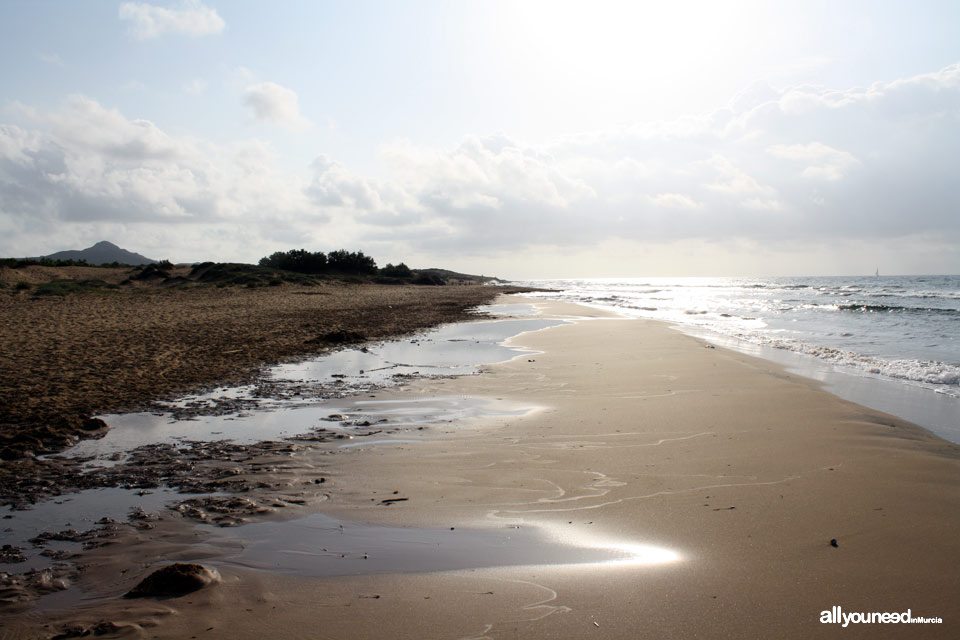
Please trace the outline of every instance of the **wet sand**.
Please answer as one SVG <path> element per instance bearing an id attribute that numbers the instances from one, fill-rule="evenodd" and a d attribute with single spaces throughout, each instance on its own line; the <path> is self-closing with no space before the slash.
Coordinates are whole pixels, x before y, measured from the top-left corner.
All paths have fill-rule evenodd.
<path id="1" fill-rule="evenodd" d="M 416 438 L 340 449 L 309 448 L 276 458 L 279 471 L 259 466 L 259 478 L 296 486 L 322 465 L 324 500 L 284 514 L 291 519 L 315 510 L 347 522 L 458 532 L 532 530 L 548 543 L 578 547 L 645 545 L 665 552 L 615 563 L 538 564 L 496 567 L 464 550 L 464 569 L 438 572 L 351 575 L 325 578 L 255 570 L 241 565 L 242 528 L 213 535 L 171 515 L 119 536 L 114 544 L 86 552 L 78 581 L 98 599 L 66 611 L 25 612 L 4 622 L 12 637 L 51 636 L 60 631 L 106 629 L 118 637 L 505 638 L 957 637 L 960 618 L 957 521 L 960 510 L 960 448 L 903 421 L 839 399 L 772 363 L 718 348 L 654 322 L 609 317 L 601 312 L 558 304 L 544 304 L 546 314 L 577 318 L 577 322 L 519 336 L 512 342 L 544 351 L 491 367 L 481 376 L 417 381 L 393 394 L 398 397 L 475 395 L 540 408 L 522 417 L 508 415 L 430 430 Z M 129 601 L 117 598 L 156 567 L 173 560 L 203 562 L 218 569 L 223 582 L 177 599 Z M 838 605 L 848 612 L 903 612 L 942 619 L 944 624 L 821 624 L 820 613 Z"/>

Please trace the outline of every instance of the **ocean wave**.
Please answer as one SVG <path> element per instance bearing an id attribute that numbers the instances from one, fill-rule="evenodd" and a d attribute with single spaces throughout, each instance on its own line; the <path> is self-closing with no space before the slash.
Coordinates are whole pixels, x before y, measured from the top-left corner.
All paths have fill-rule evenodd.
<path id="1" fill-rule="evenodd" d="M 815 345 L 806 344 L 790 339 L 766 338 L 763 342 L 774 348 L 782 349 L 809 355 L 836 365 L 856 368 L 867 373 L 933 385 L 960 385 L 960 367 L 936 361 L 901 359 L 895 360 L 886 360 L 845 350 Z"/>
<path id="2" fill-rule="evenodd" d="M 919 291 L 921 292 L 903 294 L 907 297 L 913 297 L 923 299 L 941 299 L 956 300 L 960 299 L 960 292 L 947 291 L 939 292 L 935 292 Z"/>
<path id="3" fill-rule="evenodd" d="M 603 296 L 601 297 L 585 296 L 579 299 L 585 302 L 605 302 L 618 303 L 623 302 L 623 298 L 613 295 L 615 296 Z"/>
<path id="4" fill-rule="evenodd" d="M 960 349 L 953 338 L 960 313 L 960 277 L 946 276 L 926 280 L 914 278 L 823 278 L 715 280 L 707 282 L 699 279 L 661 281 L 648 279 L 643 285 L 633 281 L 580 281 L 563 292 L 545 295 L 617 310 L 628 315 L 655 318 L 705 330 L 758 345 L 804 354 L 829 364 L 932 389 L 960 398 Z"/>
<path id="5" fill-rule="evenodd" d="M 854 303 L 852 304 L 836 305 L 837 310 L 842 311 L 849 311 L 871 313 L 918 313 L 941 314 L 951 315 L 960 314 L 960 309 L 929 307 L 917 307 L 894 305 Z"/>
<path id="6" fill-rule="evenodd" d="M 944 392 L 955 397 L 960 397 L 960 366 L 935 361 L 916 359 L 885 359 L 842 349 L 804 343 L 794 339 L 777 337 L 751 332 L 736 331 L 730 332 L 720 330 L 721 334 L 754 344 L 810 356 L 837 366 L 857 369 L 866 373 L 890 378 L 939 387 L 938 391 Z"/>
<path id="7" fill-rule="evenodd" d="M 948 291 L 937 292 L 923 291 L 893 290 L 883 290 L 877 291 L 864 292 L 872 298 L 889 298 L 908 299 L 931 300 L 956 300 L 960 299 L 960 293 Z"/>

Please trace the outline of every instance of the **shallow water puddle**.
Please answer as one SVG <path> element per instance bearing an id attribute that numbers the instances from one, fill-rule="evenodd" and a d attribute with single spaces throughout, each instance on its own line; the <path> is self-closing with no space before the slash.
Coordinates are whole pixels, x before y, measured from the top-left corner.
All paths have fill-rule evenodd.
<path id="1" fill-rule="evenodd" d="M 247 524 L 231 530 L 230 542 L 241 542 L 242 551 L 224 562 L 251 568 L 304 576 L 331 576 L 385 573 L 431 572 L 508 566 L 543 565 L 606 565 L 613 566 L 667 563 L 680 560 L 679 554 L 664 548 L 636 544 L 556 542 L 536 527 L 513 527 L 497 529 L 425 528 L 390 527 L 352 523 L 322 514 L 314 514 L 298 520 Z"/>
<path id="2" fill-rule="evenodd" d="M 477 310 L 495 316 L 535 316 L 541 313 L 534 304 L 528 303 L 511 303 L 507 304 L 489 305 L 477 307 Z"/>
<path id="3" fill-rule="evenodd" d="M 61 455 L 91 459 L 84 463 L 84 470 L 125 464 L 127 453 L 145 445 L 225 441 L 242 444 L 308 437 L 354 439 L 356 445 L 398 441 L 370 436 L 491 416 L 521 416 L 535 409 L 495 399 L 458 396 L 418 397 L 385 400 L 371 397 L 376 390 L 398 386 L 413 377 L 475 374 L 480 367 L 537 352 L 502 345 L 509 337 L 566 323 L 560 320 L 529 318 L 452 324 L 410 338 L 346 349 L 306 361 L 272 367 L 258 384 L 217 389 L 164 404 L 162 411 L 103 416 L 111 428 L 102 439 L 83 441 Z M 0 570 L 18 572 L 49 566 L 56 559 L 41 555 L 43 549 L 28 542 L 42 532 L 90 531 L 104 518 L 124 522 L 136 507 L 154 513 L 181 494 L 168 489 L 145 492 L 113 488 L 87 490 L 39 503 L 28 511 L 1 510 L 0 543 L 22 548 L 27 561 L 0 565 Z M 382 559 L 364 564 L 376 571 L 398 570 L 392 557 L 405 557 L 412 549 L 442 543 L 435 560 L 411 560 L 409 567 L 429 567 L 492 566 L 464 560 L 483 556 L 469 549 L 490 546 L 513 550 L 496 554 L 494 563 L 523 564 L 552 561 L 530 533 L 464 532 L 441 541 L 439 531 L 350 526 L 356 545 L 368 540 L 368 548 Z M 287 540 L 274 551 L 290 559 L 307 554 L 320 562 L 330 554 L 312 546 L 333 521 L 339 532 L 343 523 L 312 515 L 307 524 L 261 523 L 243 526 L 244 535 L 262 535 L 264 540 Z M 46 542 L 47 549 L 62 545 L 68 552 L 80 550 L 79 542 Z M 526 305 L 508 305 L 503 313 L 522 314 Z M 346 547 L 335 559 L 352 558 L 355 550 Z M 261 563 L 265 560 L 252 556 L 243 562 Z M 621 557 L 606 551 L 606 559 Z M 284 562 L 266 560 L 282 568 Z"/>
<path id="4" fill-rule="evenodd" d="M 361 427 L 365 435 L 378 430 L 418 426 L 430 426 L 492 416 L 519 416 L 527 414 L 536 408 L 493 399 L 461 396 L 434 396 L 395 400 L 377 400 L 370 398 L 350 398 L 309 403 L 298 403 L 240 414 L 199 417 L 193 420 L 172 420 L 168 414 L 136 413 L 109 417 L 110 430 L 102 439 L 83 441 L 64 453 L 69 457 L 97 457 L 95 464 L 107 466 L 115 462 L 109 458 L 144 445 L 185 441 L 208 442 L 222 440 L 245 444 L 310 435 L 320 429 L 336 432 L 350 439 Z"/>
<path id="5" fill-rule="evenodd" d="M 359 398 L 365 393 L 400 385 L 413 376 L 470 375 L 480 367 L 536 352 L 520 348 L 503 346 L 502 342 L 518 334 L 564 324 L 560 320 L 531 319 L 465 323 L 446 326 L 414 338 L 343 350 L 302 362 L 279 365 L 268 370 L 264 379 L 269 395 L 255 385 L 221 389 L 169 403 L 171 412 L 147 412 L 102 416 L 112 429 L 101 439 L 84 441 L 64 453 L 72 457 L 106 457 L 144 445 L 182 440 L 201 441 L 230 440 L 239 444 L 286 438 L 311 432 L 319 426 L 368 427 L 375 422 L 390 425 L 434 424 L 490 415 L 521 415 L 528 410 L 478 398 L 437 398 L 378 403 Z M 197 410 L 186 419 L 176 419 L 176 409 L 191 407 Z M 344 414 L 345 421 L 328 421 L 332 414 Z M 224 411 L 211 410 L 219 404 L 226 406 Z"/>
<path id="6" fill-rule="evenodd" d="M 0 563 L 0 571 L 19 572 L 50 566 L 56 559 L 42 554 L 45 549 L 73 552 L 81 550 L 81 542 L 51 540 L 40 546 L 36 546 L 29 541 L 44 532 L 57 533 L 70 530 L 81 533 L 94 529 L 103 518 L 124 522 L 133 511 L 140 509 L 149 514 L 161 511 L 166 503 L 182 496 L 170 489 L 157 489 L 147 492 L 117 488 L 101 488 L 84 490 L 39 503 L 27 510 L 13 510 L 9 507 L 0 508 L 0 546 L 9 545 L 20 548 L 27 561 L 14 563 Z"/>
<path id="7" fill-rule="evenodd" d="M 534 351 L 502 345 L 507 339 L 525 332 L 543 329 L 563 324 L 560 320 L 537 318 L 465 323 L 448 325 L 417 337 L 333 353 L 327 356 L 299 363 L 280 365 L 272 369 L 270 375 L 276 379 L 289 380 L 322 380 L 337 376 L 344 380 L 354 379 L 367 381 L 375 385 L 388 384 L 396 375 L 464 375 L 475 373 L 479 366 L 505 361 Z"/>

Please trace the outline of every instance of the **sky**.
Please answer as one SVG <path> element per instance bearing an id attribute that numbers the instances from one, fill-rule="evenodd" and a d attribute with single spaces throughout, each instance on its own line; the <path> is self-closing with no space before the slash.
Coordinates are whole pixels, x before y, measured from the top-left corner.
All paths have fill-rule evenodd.
<path id="1" fill-rule="evenodd" d="M 960 3 L 949 1 L 533 1 L 203 1 L 2 0 L 0 9 L 0 256 L 23 257 L 84 248 L 104 239 L 157 260 L 253 262 L 277 250 L 361 250 L 378 260 L 519 279 L 589 277 L 823 275 L 960 273 Z"/>

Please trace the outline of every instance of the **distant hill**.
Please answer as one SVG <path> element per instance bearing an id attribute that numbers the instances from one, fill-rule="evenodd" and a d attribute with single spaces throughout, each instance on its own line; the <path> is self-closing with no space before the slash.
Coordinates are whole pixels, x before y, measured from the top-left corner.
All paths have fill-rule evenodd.
<path id="1" fill-rule="evenodd" d="M 116 262 L 122 264 L 135 265 L 154 264 L 159 262 L 139 254 L 125 250 L 107 241 L 102 241 L 84 250 L 70 250 L 62 251 L 40 257 L 52 260 L 84 260 L 90 265 L 108 264 Z"/>
<path id="2" fill-rule="evenodd" d="M 414 271 L 419 274 L 427 274 L 437 276 L 445 281 L 455 281 L 475 283 L 479 284 L 490 282 L 505 282 L 504 280 L 491 276 L 464 274 L 445 269 L 435 268 L 427 268 L 425 269 L 415 269 Z"/>

